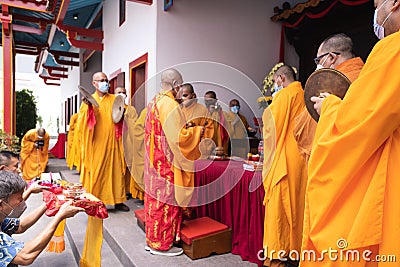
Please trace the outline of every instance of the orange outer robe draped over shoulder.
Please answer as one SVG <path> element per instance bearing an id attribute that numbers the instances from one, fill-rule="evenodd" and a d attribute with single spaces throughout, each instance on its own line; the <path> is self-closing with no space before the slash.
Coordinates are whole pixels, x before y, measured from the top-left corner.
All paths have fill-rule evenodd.
<path id="1" fill-rule="evenodd" d="M 153 248 L 159 250 L 167 250 L 172 246 L 173 242 L 180 240 L 180 226 L 182 219 L 182 207 L 187 206 L 191 198 L 194 184 L 193 162 L 187 158 L 197 147 L 197 143 L 191 141 L 200 139 L 200 129 L 195 127 L 185 128 L 185 119 L 180 107 L 171 92 L 169 91 L 159 93 L 148 106 L 148 111 L 145 124 L 145 147 L 146 151 L 145 158 L 145 202 L 146 240 L 148 245 Z"/>
<path id="2" fill-rule="evenodd" d="M 294 129 L 294 133 L 300 152 L 305 159 L 307 166 L 310 155 L 317 125 L 317 123 L 310 115 L 305 107 L 303 111 L 296 119 L 296 124 Z M 347 78 L 352 82 L 357 78 L 364 64 L 360 57 L 356 57 L 345 61 L 336 67 L 336 69 L 346 75 Z"/>
<path id="3" fill-rule="evenodd" d="M 45 171 L 48 161 L 49 135 L 47 132 L 42 140 L 44 140 L 44 147 L 35 148 L 35 141 L 39 140 L 36 129 L 30 129 L 24 136 L 21 142 L 21 150 L 20 154 L 21 162 L 21 167 L 24 179 L 28 181 L 32 180 L 34 178 L 40 176 Z"/>
<path id="4" fill-rule="evenodd" d="M 91 131 L 87 124 L 88 105 L 82 103 L 81 110 L 82 114 L 81 129 L 81 134 L 82 152 L 84 168 L 84 173 L 81 172 L 81 180 L 84 188 L 105 203 L 113 205 L 117 203 L 121 203 L 126 201 L 125 181 L 124 182 L 125 165 L 122 147 L 122 137 L 116 139 L 115 126 L 112 117 L 112 105 L 116 95 L 107 94 L 100 98 L 96 92 L 93 96 L 99 104 L 99 108 L 93 107 L 96 119 L 96 124 Z"/>
<path id="5" fill-rule="evenodd" d="M 71 117 L 70 119 L 68 135 L 67 140 L 67 155 L 66 159 L 67 165 L 71 169 L 73 168 L 74 164 L 74 160 L 75 152 L 73 144 L 74 142 L 74 135 L 75 133 L 78 116 L 78 113 L 74 113 Z"/>
<path id="6" fill-rule="evenodd" d="M 268 254 L 273 250 L 277 251 L 285 250 L 288 254 L 289 250 L 295 249 L 299 250 L 301 246 L 301 238 L 303 222 L 304 196 L 306 182 L 305 177 L 304 162 L 298 150 L 296 142 L 293 135 L 294 119 L 304 109 L 304 92 L 300 83 L 296 81 L 280 91 L 275 96 L 271 104 L 263 113 L 263 135 L 265 144 L 270 143 L 270 138 L 276 136 L 275 145 L 276 145 L 275 154 L 268 148 L 264 149 L 266 155 L 264 161 L 263 171 L 265 194 L 264 202 L 265 208 L 264 235 L 263 243 L 265 256 L 268 258 L 278 259 L 277 252 L 272 256 Z M 272 166 L 269 159 L 272 156 Z"/>
<path id="7" fill-rule="evenodd" d="M 399 177 L 400 141 L 400 107 L 399 103 L 400 79 L 398 72 L 400 65 L 400 32 L 385 37 L 375 45 L 357 79 L 353 82 L 343 100 L 331 95 L 324 100 L 309 164 L 309 179 L 306 194 L 306 203 L 303 248 L 319 251 L 330 248 L 337 249 L 337 241 L 344 238 L 347 242 L 347 249 L 370 249 L 382 255 L 396 255 L 397 262 L 400 256 L 400 199 L 399 195 L 400 181 Z M 398 266 L 398 262 L 392 263 L 372 261 L 368 263 L 361 259 L 360 262 L 327 261 L 321 262 L 303 262 L 301 266 Z"/>
<path id="8" fill-rule="evenodd" d="M 205 126 L 205 130 L 204 132 L 203 139 L 209 138 L 211 139 L 213 137 L 214 131 L 213 121 L 210 118 L 209 112 L 208 112 L 207 108 L 202 105 L 198 103 L 194 103 L 188 107 L 182 106 L 182 111 L 185 117 L 186 123 L 193 123 L 195 128 L 200 129 Z M 201 154 L 199 149 L 199 145 L 201 141 L 199 138 L 197 141 L 198 144 L 196 149 L 189 156 L 191 160 L 196 160 L 200 158 Z M 212 149 L 211 147 L 208 147 L 208 151 Z M 211 153 L 211 151 L 208 152 Z"/>

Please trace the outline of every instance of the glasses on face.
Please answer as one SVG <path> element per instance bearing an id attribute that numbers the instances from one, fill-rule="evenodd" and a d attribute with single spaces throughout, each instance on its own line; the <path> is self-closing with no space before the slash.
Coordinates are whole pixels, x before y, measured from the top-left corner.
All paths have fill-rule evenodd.
<path id="1" fill-rule="evenodd" d="M 100 80 L 95 80 L 93 81 L 100 82 L 107 82 L 108 84 L 108 79 L 102 79 Z"/>
<path id="2" fill-rule="evenodd" d="M 314 59 L 315 64 L 318 65 L 322 59 L 323 58 L 328 55 L 332 53 L 336 55 L 340 55 L 340 53 L 338 52 L 329 52 L 325 53 L 315 58 Z"/>

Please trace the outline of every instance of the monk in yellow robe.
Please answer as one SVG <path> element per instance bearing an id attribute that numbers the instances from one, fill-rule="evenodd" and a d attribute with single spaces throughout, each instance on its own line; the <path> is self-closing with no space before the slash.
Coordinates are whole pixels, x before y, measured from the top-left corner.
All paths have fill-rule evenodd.
<path id="1" fill-rule="evenodd" d="M 137 191 L 137 198 L 143 201 L 144 197 L 145 186 L 144 183 L 144 156 L 145 152 L 144 143 L 144 133 L 145 135 L 144 126 L 147 112 L 146 108 L 141 111 L 139 116 L 135 122 L 132 129 L 129 129 L 129 133 L 132 134 L 132 141 L 133 147 L 130 151 L 132 159 L 131 162 L 131 173 L 135 182 L 130 184 L 130 192 L 134 192 L 131 194 L 134 195 Z"/>
<path id="2" fill-rule="evenodd" d="M 218 104 L 218 100 L 215 91 L 207 91 L 204 96 L 205 104 L 210 114 L 210 118 L 211 118 L 213 122 L 214 132 L 212 139 L 214 142 L 216 147 L 224 147 L 224 154 L 227 155 L 231 153 L 228 151 L 229 145 L 229 132 L 232 132 L 231 125 L 227 120 L 227 112 L 223 111 L 221 106 Z"/>
<path id="3" fill-rule="evenodd" d="M 191 160 L 196 160 L 200 158 L 204 159 L 211 155 L 212 151 L 214 147 L 211 142 L 207 142 L 213 137 L 214 131 L 213 121 L 210 118 L 208 110 L 202 105 L 197 102 L 197 97 L 194 91 L 193 86 L 189 83 L 184 83 L 180 91 L 180 97 L 183 101 L 181 105 L 182 111 L 185 117 L 187 126 L 196 128 L 200 127 L 204 127 L 204 132 L 201 136 L 199 140 L 196 140 L 198 147 L 195 152 L 189 155 Z"/>
<path id="4" fill-rule="evenodd" d="M 318 50 L 315 62 L 319 68 L 333 68 L 343 73 L 352 82 L 357 78 L 364 64 L 360 57 L 355 57 L 353 50 L 353 43 L 350 37 L 342 33 L 338 34 L 335 34 L 328 37 L 322 42 Z M 296 123 L 294 133 L 300 152 L 304 158 L 307 166 L 317 125 L 317 123 L 310 115 L 306 108 L 305 108 L 301 114 L 296 119 Z"/>
<path id="5" fill-rule="evenodd" d="M 124 176 L 124 162 L 122 144 L 122 129 L 116 129 L 119 125 L 114 123 L 112 119 L 112 107 L 116 96 L 108 93 L 109 86 L 106 74 L 98 72 L 93 75 L 92 84 L 96 90 L 92 97 L 97 101 L 99 108 L 94 106 L 84 97 L 80 110 L 81 115 L 80 126 L 81 143 L 83 147 L 83 167 L 81 170 L 81 181 L 86 191 L 92 194 L 106 204 L 115 205 L 116 209 L 120 206 L 128 208 L 124 203 L 126 200 L 126 194 Z M 84 248 L 81 261 L 81 266 L 96 266 L 101 262 L 100 255 L 102 240 L 102 220 L 91 216 L 89 216 Z"/>
<path id="6" fill-rule="evenodd" d="M 82 128 L 83 130 L 86 126 L 86 122 L 84 122 L 88 119 L 85 117 L 86 113 L 84 115 L 82 111 L 77 113 L 78 114 L 74 132 L 73 140 L 72 149 L 71 153 L 73 153 L 73 160 L 72 164 L 76 167 L 77 172 L 81 173 L 81 169 L 83 169 L 84 147 L 82 141 L 83 137 Z"/>
<path id="7" fill-rule="evenodd" d="M 246 158 L 248 153 L 250 149 L 248 138 L 248 132 L 253 130 L 247 121 L 246 117 L 239 113 L 240 109 L 240 102 L 236 99 L 232 99 L 229 103 L 230 110 L 227 114 L 227 120 L 231 126 L 230 128 L 231 132 L 229 134 L 231 142 L 231 154 L 237 156 L 244 158 Z"/>
<path id="8" fill-rule="evenodd" d="M 38 129 L 32 129 L 27 132 L 22 139 L 21 144 L 21 150 L 20 154 L 21 162 L 21 169 L 23 174 L 23 178 L 27 181 L 29 181 L 36 177 L 40 177 L 41 173 L 45 172 L 48 161 L 49 135 L 43 127 Z"/>
<path id="9" fill-rule="evenodd" d="M 125 109 L 123 120 L 124 125 L 123 130 L 123 142 L 125 165 L 125 174 L 124 178 L 125 182 L 125 187 L 127 191 L 127 195 L 130 194 L 130 197 L 141 200 L 143 200 L 144 194 L 144 190 L 136 184 L 136 182 L 132 174 L 132 156 L 133 152 L 136 148 L 133 143 L 133 129 L 138 116 L 136 109 L 130 105 L 124 104 L 124 111 Z M 113 91 L 117 95 L 121 95 L 125 100 L 127 95 L 125 87 L 118 87 Z"/>
<path id="10" fill-rule="evenodd" d="M 400 188 L 399 170 L 400 148 L 400 109 L 398 103 L 398 94 L 400 86 L 400 76 L 397 68 L 400 64 L 400 2 L 376 0 L 376 32 L 382 39 L 375 45 L 357 79 L 353 82 L 342 100 L 335 96 L 323 93 L 324 98 L 311 97 L 320 116 L 309 163 L 309 180 L 307 186 L 303 241 L 303 250 L 310 250 L 321 256 L 323 251 L 330 248 L 338 250 L 337 255 L 351 253 L 360 255 L 360 260 L 334 260 L 326 254 L 323 260 L 314 261 L 305 259 L 300 266 L 397 266 L 400 253 L 398 242 L 400 235 L 400 205 L 398 189 Z"/>
<path id="11" fill-rule="evenodd" d="M 74 157 L 75 153 L 73 148 L 74 134 L 78 117 L 78 113 L 76 113 L 72 115 L 70 119 L 68 135 L 67 140 L 67 155 L 66 159 L 67 165 L 71 169 L 73 168 L 74 164 Z"/>
<path id="12" fill-rule="evenodd" d="M 271 104 L 264 112 L 262 117 L 263 125 L 264 148 L 263 181 L 265 192 L 264 204 L 265 208 L 264 233 L 263 243 L 264 249 L 264 256 L 266 257 L 265 266 L 284 266 L 280 259 L 287 257 L 291 250 L 300 250 L 303 226 L 304 198 L 306 180 L 306 176 L 304 162 L 298 150 L 296 142 L 293 135 L 294 119 L 304 108 L 304 93 L 300 82 L 296 81 L 296 77 L 293 68 L 287 65 L 283 65 L 278 68 L 273 77 L 274 83 L 283 88 L 276 93 Z M 284 253 L 277 255 L 281 249 Z M 269 144 L 273 147 L 265 147 Z"/>
<path id="13" fill-rule="evenodd" d="M 198 127 L 187 127 L 185 118 L 178 103 L 175 99 L 183 81 L 181 74 L 176 69 L 167 69 L 161 73 L 161 90 L 148 105 L 148 111 L 145 123 L 145 182 L 145 213 L 147 250 L 153 254 L 167 256 L 177 256 L 183 253 L 183 249 L 173 246 L 173 242 L 180 240 L 180 230 L 182 219 L 182 207 L 189 205 L 194 186 L 193 161 L 188 157 L 197 147 L 197 142 L 191 142 L 199 139 L 203 129 Z"/>

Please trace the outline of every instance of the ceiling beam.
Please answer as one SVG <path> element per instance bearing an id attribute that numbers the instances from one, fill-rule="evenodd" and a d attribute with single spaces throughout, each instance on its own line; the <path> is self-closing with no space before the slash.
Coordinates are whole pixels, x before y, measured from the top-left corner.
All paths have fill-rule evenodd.
<path id="1" fill-rule="evenodd" d="M 26 26 L 23 25 L 13 24 L 13 30 L 21 32 L 24 32 L 34 34 L 38 34 L 40 35 L 44 33 L 46 29 L 47 28 L 38 28 Z"/>
<path id="2" fill-rule="evenodd" d="M 50 1 L 37 1 L 9 0 L 1 0 L 2 7 L 4 5 L 6 5 L 18 8 L 41 12 L 47 12 L 49 11 L 48 6 L 48 2 Z"/>
<path id="3" fill-rule="evenodd" d="M 62 23 L 64 19 L 68 9 L 69 3 L 70 5 L 70 0 L 61 0 L 61 5 L 58 11 L 58 12 L 55 17 L 55 24 L 57 24 Z"/>

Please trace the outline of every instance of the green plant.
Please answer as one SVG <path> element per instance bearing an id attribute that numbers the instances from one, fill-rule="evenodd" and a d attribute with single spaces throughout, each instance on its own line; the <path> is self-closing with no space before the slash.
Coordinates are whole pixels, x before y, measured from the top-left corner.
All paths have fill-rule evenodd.
<path id="1" fill-rule="evenodd" d="M 36 128 L 37 120 L 38 120 L 36 102 L 33 92 L 28 89 L 24 89 L 16 92 L 16 135 L 21 139 L 27 131 L 31 129 Z"/>

